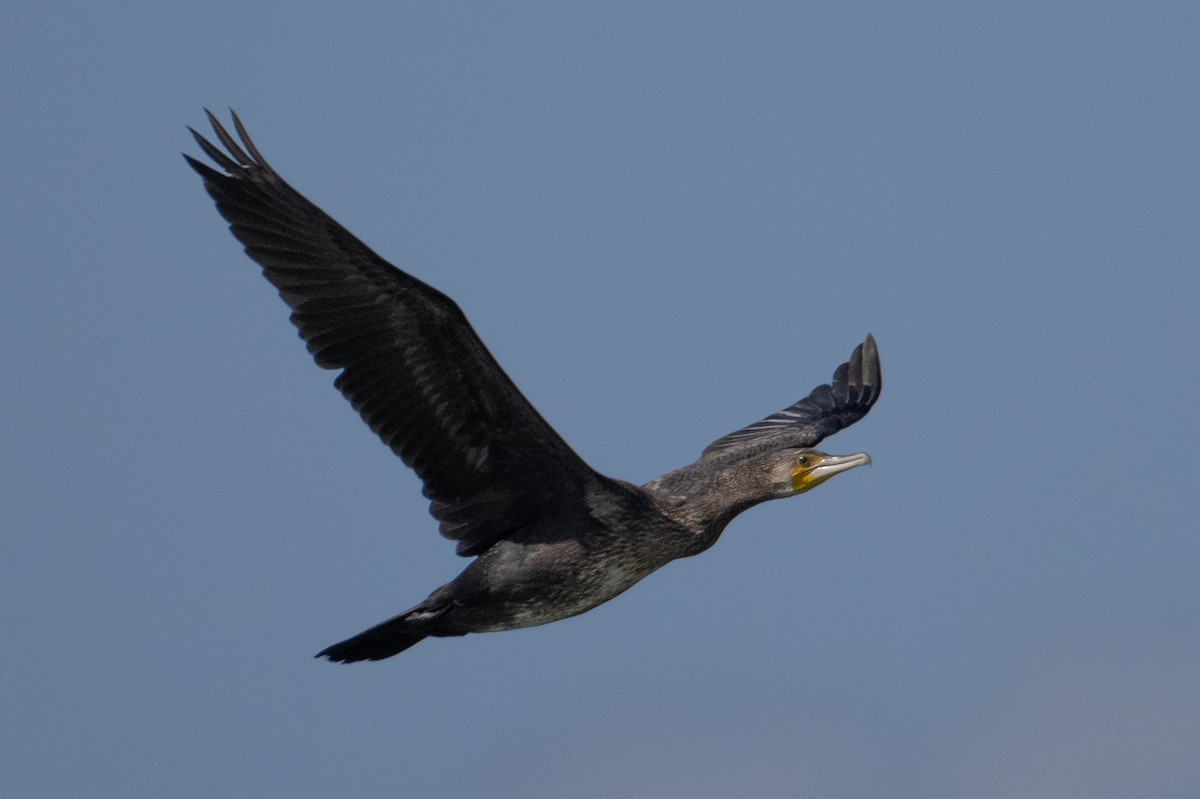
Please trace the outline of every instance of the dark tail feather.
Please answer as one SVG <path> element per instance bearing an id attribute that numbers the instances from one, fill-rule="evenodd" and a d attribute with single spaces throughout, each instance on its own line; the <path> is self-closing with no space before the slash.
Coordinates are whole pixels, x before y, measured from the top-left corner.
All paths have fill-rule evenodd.
<path id="1" fill-rule="evenodd" d="M 367 660 L 382 660 L 397 654 L 416 644 L 425 638 L 427 634 L 410 632 L 409 611 L 386 621 L 346 640 L 326 648 L 316 655 L 317 658 L 326 657 L 331 661 L 345 663 Z"/>

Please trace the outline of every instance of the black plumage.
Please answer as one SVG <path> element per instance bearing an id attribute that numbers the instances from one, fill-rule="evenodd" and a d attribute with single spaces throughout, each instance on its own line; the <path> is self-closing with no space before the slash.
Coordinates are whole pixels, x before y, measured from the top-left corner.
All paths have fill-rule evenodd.
<path id="1" fill-rule="evenodd" d="M 456 541 L 458 554 L 476 558 L 463 572 L 413 609 L 318 654 L 342 662 L 389 657 L 428 636 L 444 636 L 536 625 L 575 615 L 608 600 L 665 563 L 709 548 L 736 513 L 759 502 L 808 490 L 838 472 L 869 461 L 865 454 L 836 458 L 811 449 L 825 437 L 861 419 L 880 395 L 881 373 L 875 342 L 869 335 L 832 379 L 792 406 L 709 444 L 698 461 L 639 487 L 598 474 L 583 461 L 535 410 L 494 360 L 456 303 L 445 295 L 385 261 L 290 186 L 267 164 L 234 114 L 235 138 L 209 113 L 221 149 L 193 130 L 197 143 L 219 169 L 187 156 L 234 234 L 292 310 L 291 318 L 319 367 L 341 370 L 334 383 L 374 432 L 419 476 L 442 534 Z"/>

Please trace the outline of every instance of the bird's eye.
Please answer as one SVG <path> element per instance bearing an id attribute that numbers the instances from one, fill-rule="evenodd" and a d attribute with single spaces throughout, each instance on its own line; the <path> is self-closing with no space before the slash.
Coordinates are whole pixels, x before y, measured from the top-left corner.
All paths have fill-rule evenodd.
<path id="1" fill-rule="evenodd" d="M 797 459 L 797 465 L 802 466 L 808 466 L 810 458 L 806 455 L 800 455 Z"/>

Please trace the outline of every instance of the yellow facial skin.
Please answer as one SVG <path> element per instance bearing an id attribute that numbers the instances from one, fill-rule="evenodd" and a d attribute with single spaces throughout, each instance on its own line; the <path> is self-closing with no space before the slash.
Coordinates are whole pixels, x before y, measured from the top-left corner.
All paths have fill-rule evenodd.
<path id="1" fill-rule="evenodd" d="M 834 456 L 815 450 L 807 450 L 797 456 L 795 467 L 792 472 L 791 481 L 794 493 L 802 493 L 813 488 L 839 473 L 861 465 L 870 465 L 871 459 L 865 452 L 844 456 Z"/>

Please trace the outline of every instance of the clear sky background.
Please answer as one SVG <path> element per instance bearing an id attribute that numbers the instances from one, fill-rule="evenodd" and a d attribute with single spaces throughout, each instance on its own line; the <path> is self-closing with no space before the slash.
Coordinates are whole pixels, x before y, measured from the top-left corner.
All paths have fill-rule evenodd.
<path id="1" fill-rule="evenodd" d="M 0 20 L 0 214 L 3 244 L 0 347 L 0 792 L 6 796 L 819 797 L 1192 797 L 1200 795 L 1200 458 L 1196 457 L 1200 288 L 1200 6 L 1190 2 L 872 3 L 97 3 L 8 0 Z M 183 126 L 203 126 L 202 107 L 237 108 L 266 156 L 288 180 L 385 256 L 457 299 L 501 363 L 553 425 L 597 470 L 640 483 L 693 460 L 708 441 L 785 406 L 825 380 L 869 329 L 880 342 L 886 390 L 870 417 L 826 443 L 834 453 L 868 450 L 876 461 L 805 496 L 748 511 L 707 554 L 672 564 L 597 611 L 539 629 L 428 642 L 384 663 L 337 667 L 312 655 L 414 603 L 465 565 L 436 531 L 414 477 L 363 425 L 305 353 L 279 300 L 229 234 L 179 151 L 198 152 Z"/>

